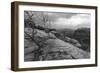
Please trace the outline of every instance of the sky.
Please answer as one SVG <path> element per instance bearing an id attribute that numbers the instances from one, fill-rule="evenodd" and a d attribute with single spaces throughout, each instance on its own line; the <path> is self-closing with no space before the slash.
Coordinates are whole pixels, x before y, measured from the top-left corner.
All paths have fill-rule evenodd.
<path id="1" fill-rule="evenodd" d="M 61 16 L 55 19 L 57 20 L 53 21 L 53 23 L 51 25 L 52 28 L 63 29 L 69 28 L 70 29 L 75 29 L 85 27 L 86 28 L 90 28 L 90 15 L 88 14 L 74 14 L 68 13 L 70 17 L 66 17 L 68 16 L 65 17 Z M 70 15 L 71 15 L 72 16 L 70 16 Z"/>
<path id="2" fill-rule="evenodd" d="M 90 28 L 91 20 L 91 15 L 90 14 L 82 13 L 68 13 L 54 12 L 46 12 L 32 11 L 27 11 L 31 13 L 29 14 L 34 14 L 35 16 L 34 15 L 35 19 L 34 21 L 38 24 L 41 24 L 42 26 L 42 22 L 41 19 L 43 15 L 45 16 L 49 16 L 47 17 L 49 20 L 50 21 L 46 22 L 47 26 L 51 27 L 49 28 L 63 29 L 68 29 L 66 28 L 71 29 L 83 28 L 81 27 L 85 28 L 84 27 L 86 28 Z M 27 18 L 26 16 L 25 18 Z"/>

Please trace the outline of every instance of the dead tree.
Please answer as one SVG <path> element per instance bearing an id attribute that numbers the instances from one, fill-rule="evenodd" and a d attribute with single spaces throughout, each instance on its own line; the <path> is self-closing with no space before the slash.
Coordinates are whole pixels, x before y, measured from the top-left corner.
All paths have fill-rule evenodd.
<path id="1" fill-rule="evenodd" d="M 26 13 L 28 18 L 27 19 L 24 19 L 26 27 L 32 28 L 33 31 L 32 36 L 28 33 L 27 32 L 24 32 L 38 46 L 38 49 L 37 49 L 34 51 L 34 56 L 35 57 L 34 60 L 36 60 L 37 61 L 40 60 L 39 56 L 42 54 L 42 49 L 44 47 L 45 44 L 44 41 L 46 41 L 48 38 L 44 38 L 42 39 L 43 40 L 43 42 L 42 41 L 40 42 L 35 39 L 34 39 L 34 36 L 36 33 L 35 32 L 34 29 L 38 29 L 43 31 L 47 33 L 48 33 L 53 30 L 48 28 L 45 28 L 47 22 L 49 22 L 48 15 L 46 15 L 43 13 L 42 12 L 39 14 L 41 16 L 39 19 L 40 19 L 41 23 L 43 23 L 42 26 L 41 25 L 36 25 L 35 21 L 34 21 L 35 19 L 34 19 L 35 14 L 34 13 L 30 13 L 28 11 L 25 12 Z M 41 44 L 42 43 L 42 44 Z"/>

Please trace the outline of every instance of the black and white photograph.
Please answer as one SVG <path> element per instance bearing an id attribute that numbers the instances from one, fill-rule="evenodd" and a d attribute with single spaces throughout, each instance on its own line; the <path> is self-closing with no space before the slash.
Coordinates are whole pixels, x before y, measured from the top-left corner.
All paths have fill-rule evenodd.
<path id="1" fill-rule="evenodd" d="M 37 11 L 24 11 L 24 60 L 25 62 L 30 61 L 41 61 L 58 60 L 69 60 L 78 59 L 89 59 L 90 57 L 90 51 L 91 53 L 90 46 L 90 30 L 91 18 L 90 20 L 91 14 L 87 13 L 73 13 L 55 12 Z"/>
<path id="2" fill-rule="evenodd" d="M 64 4 L 56 4 L 42 3 L 22 2 L 13 2 L 11 11 L 12 13 L 11 18 L 12 16 L 11 29 L 12 39 L 11 60 L 11 66 L 12 70 L 17 71 L 36 70 L 52 69 L 67 68 L 86 67 L 98 66 L 97 65 L 97 7 L 95 6 L 72 5 Z"/>

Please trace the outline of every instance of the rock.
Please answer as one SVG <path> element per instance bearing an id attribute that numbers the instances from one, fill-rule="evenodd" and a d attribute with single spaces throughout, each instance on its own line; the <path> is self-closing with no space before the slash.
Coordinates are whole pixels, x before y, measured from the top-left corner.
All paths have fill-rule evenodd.
<path id="1" fill-rule="evenodd" d="M 54 34 L 50 33 L 47 35 L 51 38 L 49 39 L 56 39 L 56 36 Z"/>
<path id="2" fill-rule="evenodd" d="M 30 28 L 26 27 L 28 28 L 24 28 L 24 32 L 26 32 L 30 35 L 32 36 L 33 30 L 34 29 Z"/>
<path id="3" fill-rule="evenodd" d="M 71 38 L 67 37 L 65 37 L 65 41 L 67 42 L 71 42 Z"/>
<path id="4" fill-rule="evenodd" d="M 24 61 L 33 61 L 34 59 L 34 53 L 28 53 L 30 54 L 24 55 Z"/>
<path id="5" fill-rule="evenodd" d="M 35 29 L 33 30 L 37 33 L 33 36 L 38 37 L 36 36 L 43 37 L 47 37 L 48 35 L 48 34 L 41 30 Z"/>
<path id="6" fill-rule="evenodd" d="M 79 43 L 77 43 L 73 45 L 75 45 L 75 46 L 80 48 L 81 46 L 81 44 Z"/>
<path id="7" fill-rule="evenodd" d="M 57 37 L 53 34 L 49 32 L 50 33 L 47 33 L 44 31 L 37 29 L 35 29 L 36 34 L 33 36 L 38 37 L 38 36 L 41 37 L 47 37 L 51 38 L 55 38 Z"/>
<path id="8" fill-rule="evenodd" d="M 66 37 L 66 40 L 68 41 L 66 41 L 59 39 L 52 33 L 51 32 L 47 33 L 46 32 L 41 30 L 36 29 L 33 31 L 37 32 L 34 34 L 34 39 L 39 43 L 41 44 L 41 42 L 43 46 L 44 45 L 41 49 L 42 51 L 42 55 L 39 56 L 40 60 L 55 60 L 70 59 L 83 59 L 90 58 L 90 53 L 85 51 L 80 48 L 77 48 L 81 46 L 79 42 L 77 40 L 69 38 L 70 37 Z M 26 40 L 24 41 L 25 43 L 25 60 L 28 61 L 34 60 L 34 53 L 31 51 L 33 51 L 39 47 L 32 41 Z M 30 30 L 29 34 L 31 35 L 32 32 L 31 29 L 25 29 L 25 31 Z M 52 54 L 49 53 L 52 52 Z M 45 43 L 46 45 L 43 44 Z"/>
<path id="9" fill-rule="evenodd" d="M 77 59 L 79 59 L 84 58 L 82 59 L 86 58 L 90 58 L 90 53 L 83 50 L 69 43 L 63 41 L 59 39 L 55 39 L 55 40 L 50 39 L 48 40 L 47 41 L 48 45 L 49 43 L 50 48 L 48 48 L 50 52 L 51 51 L 64 51 L 68 53 L 70 55 Z"/>

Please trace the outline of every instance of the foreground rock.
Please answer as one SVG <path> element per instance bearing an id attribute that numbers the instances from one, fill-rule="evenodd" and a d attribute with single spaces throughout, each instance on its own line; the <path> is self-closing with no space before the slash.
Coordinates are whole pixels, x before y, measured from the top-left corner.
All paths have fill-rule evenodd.
<path id="1" fill-rule="evenodd" d="M 67 40 L 69 40 L 68 42 L 60 39 L 55 36 L 55 35 L 51 33 L 47 33 L 43 31 L 36 29 L 35 30 L 36 34 L 34 36 L 35 40 L 39 43 L 43 42 L 42 43 L 43 47 L 41 49 L 41 55 L 39 56 L 39 60 L 56 60 L 71 59 L 85 59 L 90 58 L 90 53 L 85 51 L 80 48 L 77 48 L 81 46 L 80 44 L 75 44 L 79 42 L 75 40 L 70 38 L 67 38 Z M 28 36 L 27 39 L 24 39 L 25 46 L 23 47 L 25 48 L 24 51 L 24 57 L 25 61 L 33 61 L 35 59 L 34 50 L 37 50 L 38 48 L 38 47 L 35 43 L 34 41 L 29 40 Z M 30 32 L 28 32 L 32 37 L 32 31 L 33 30 L 29 29 L 26 30 L 27 33 L 27 30 L 31 30 Z M 70 42 L 71 39 L 72 42 Z M 45 44 L 45 45 L 43 44 L 44 42 Z M 74 44 L 73 42 L 74 40 Z M 46 39 L 43 39 L 44 38 Z"/>
<path id="2" fill-rule="evenodd" d="M 54 52 L 52 53 L 56 52 L 54 53 L 58 52 L 64 54 L 66 60 L 67 59 L 68 59 L 68 57 L 70 58 L 69 59 L 72 59 L 72 58 L 75 59 L 83 59 L 90 58 L 90 53 L 83 50 L 69 43 L 63 41 L 59 39 L 54 39 L 56 40 L 49 39 L 48 41 L 47 39 L 48 47 L 49 48 L 44 48 L 46 49 L 44 50 L 49 53 Z M 47 49 L 47 51 L 45 50 Z M 67 58 L 66 55 L 67 56 L 68 56 Z M 58 54 L 58 56 L 59 56 L 59 55 Z"/>

